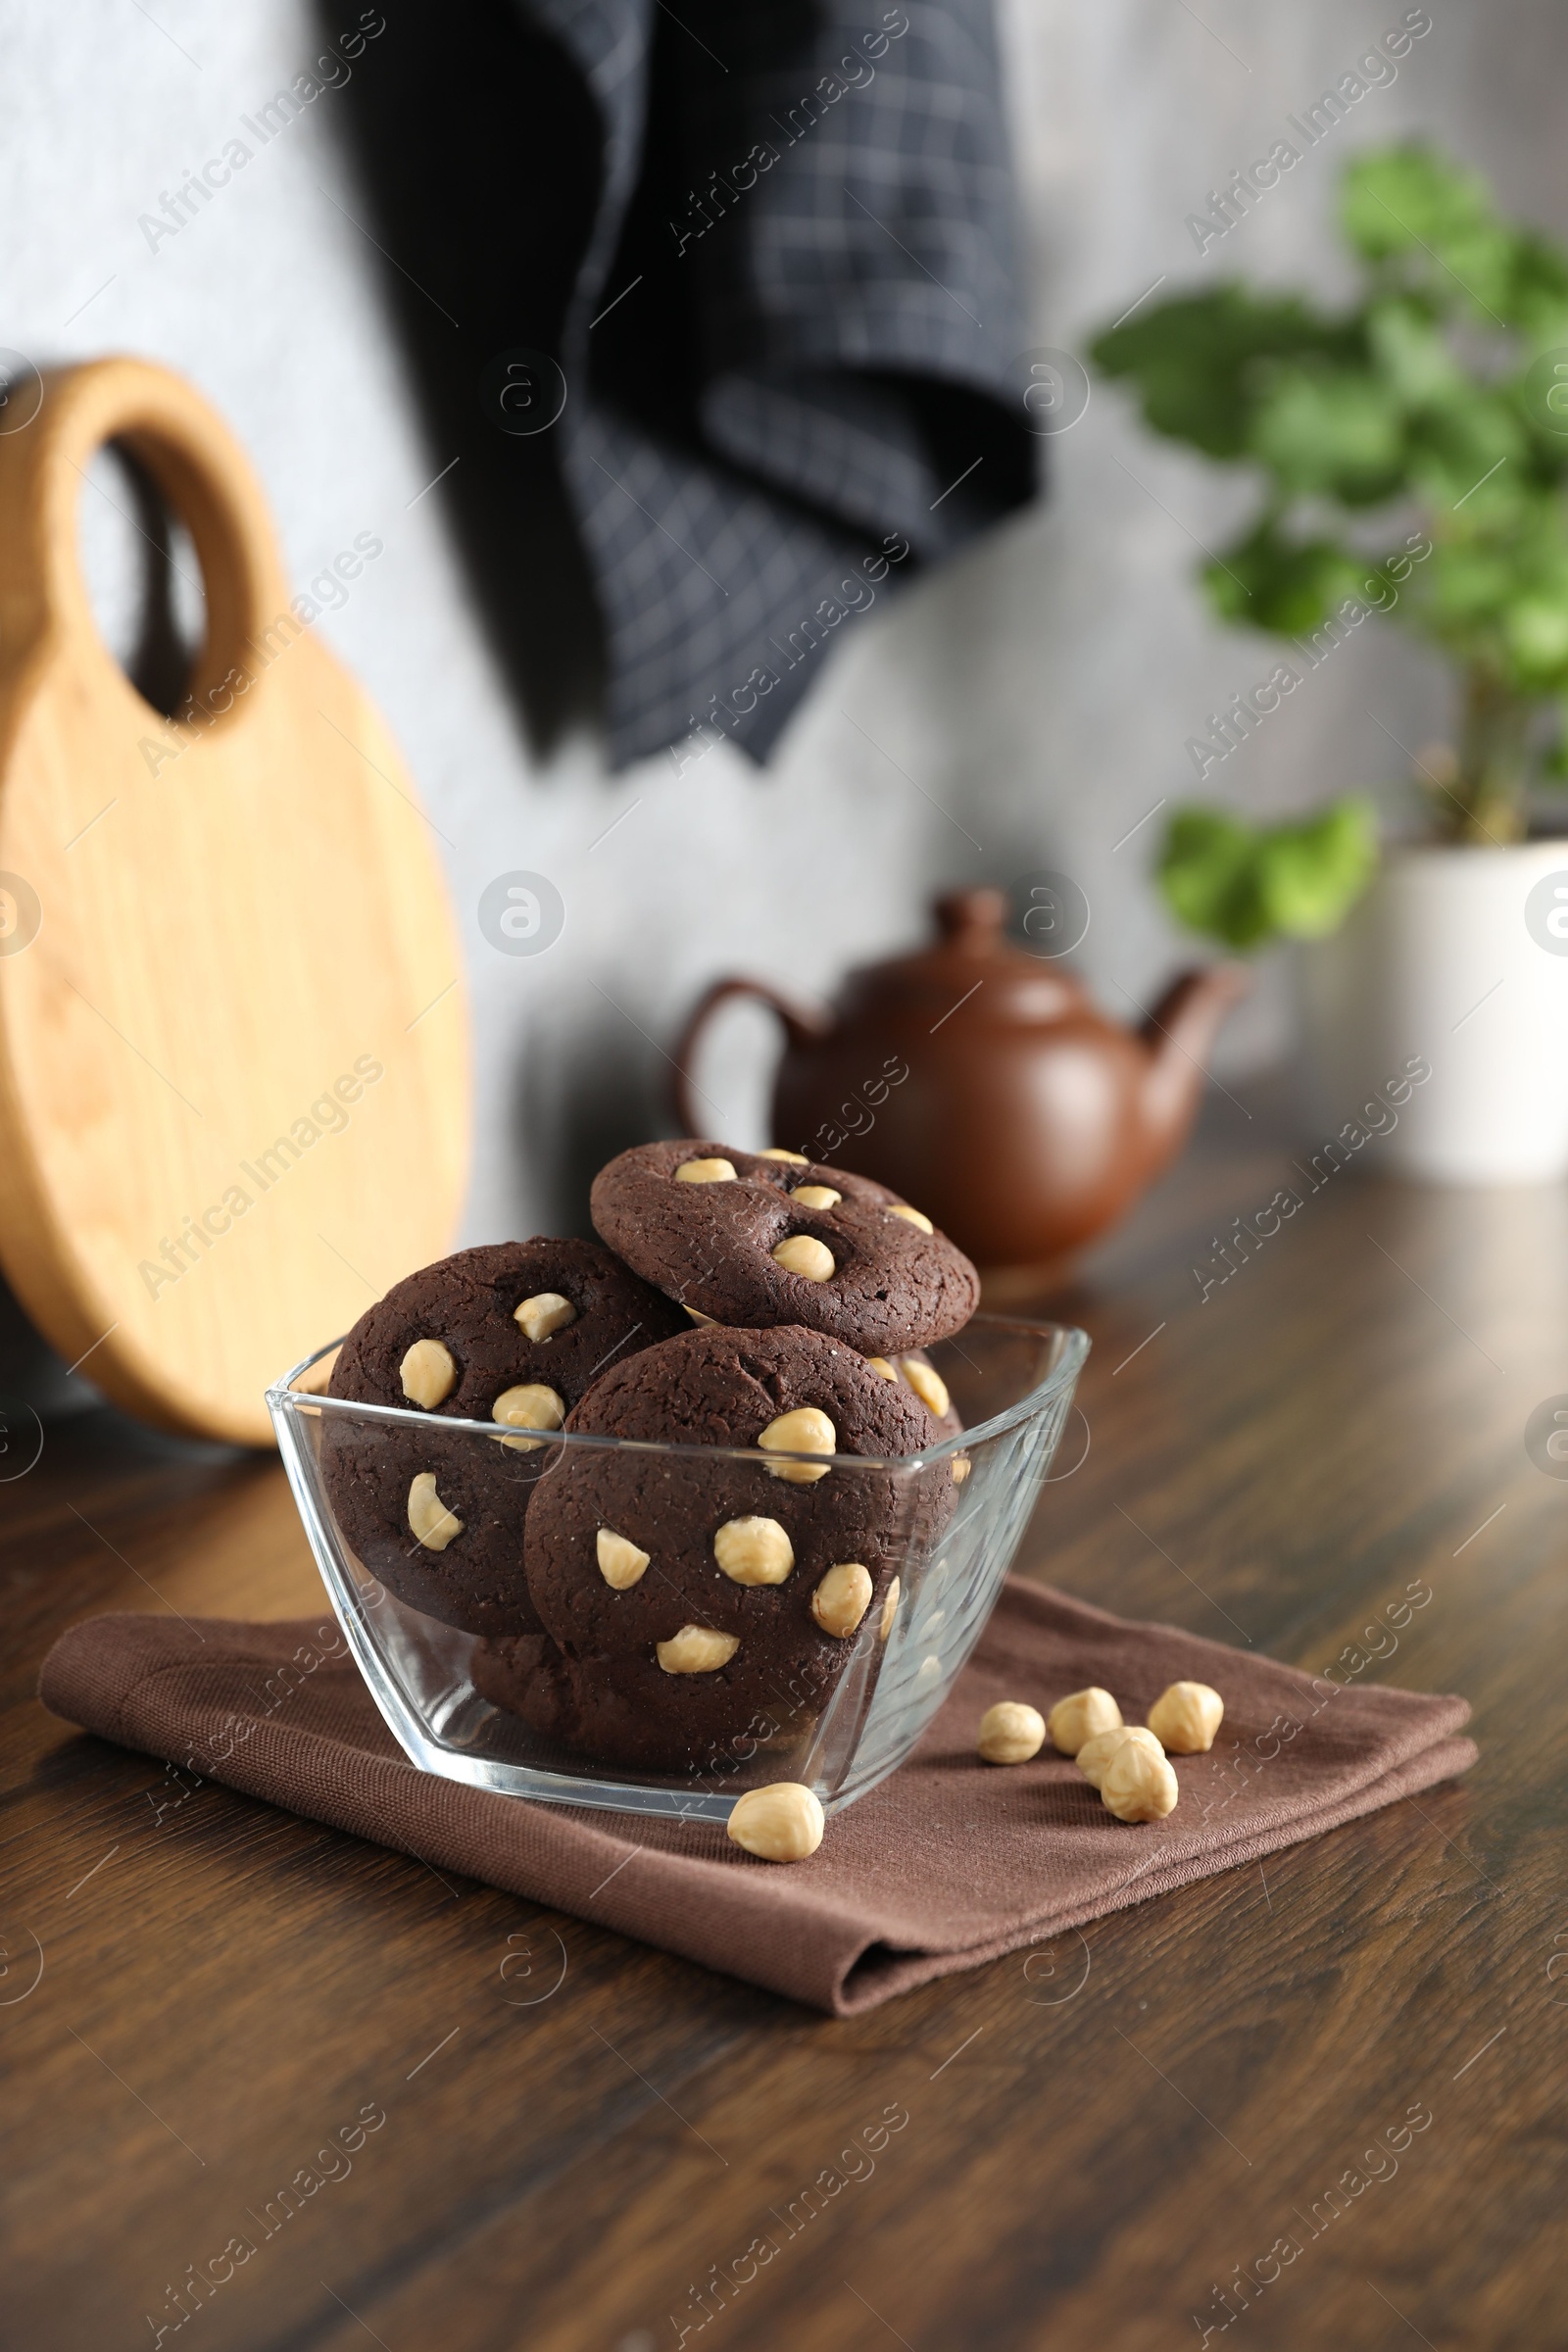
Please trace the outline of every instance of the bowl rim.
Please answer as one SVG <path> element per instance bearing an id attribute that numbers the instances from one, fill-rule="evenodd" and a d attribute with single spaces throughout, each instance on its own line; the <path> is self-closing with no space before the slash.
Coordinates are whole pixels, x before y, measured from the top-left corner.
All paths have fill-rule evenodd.
<path id="1" fill-rule="evenodd" d="M 880 1457 L 846 1452 L 832 1456 L 836 1469 L 897 1472 L 907 1477 L 1004 1434 L 1041 1413 L 1059 1391 L 1073 1389 L 1092 1346 L 1089 1336 L 1080 1326 L 978 1311 L 951 1340 L 979 1325 L 1058 1342 L 1058 1360 L 1043 1382 L 987 1419 L 907 1456 Z M 370 1419 L 395 1427 L 438 1431 L 445 1437 L 466 1433 L 496 1443 L 516 1435 L 498 1423 L 438 1414 L 412 1407 L 385 1406 L 295 1389 L 294 1382 L 344 1345 L 347 1333 L 314 1350 L 265 1391 L 265 1400 L 273 1419 L 306 1411 L 328 1418 Z M 717 1447 L 667 1441 L 638 1441 L 602 1433 L 561 1431 L 540 1432 L 536 1444 L 589 1450 L 626 1450 L 710 1462 L 721 1460 L 766 1465 L 790 1461 L 820 1465 L 824 1455 L 756 1447 Z"/>

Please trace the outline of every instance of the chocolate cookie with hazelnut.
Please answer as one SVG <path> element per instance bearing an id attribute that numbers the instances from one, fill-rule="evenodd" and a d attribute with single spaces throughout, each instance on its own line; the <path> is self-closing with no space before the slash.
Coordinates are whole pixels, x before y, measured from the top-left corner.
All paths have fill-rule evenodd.
<path id="1" fill-rule="evenodd" d="M 594 1241 L 538 1239 L 466 1250 L 406 1278 L 364 1315 L 342 1344 L 327 1394 L 364 1403 L 416 1409 L 428 1417 L 499 1424 L 494 1445 L 466 1433 L 326 1418 L 322 1453 L 329 1494 L 348 1541 L 364 1564 L 403 1602 L 445 1623 L 475 1633 L 522 1632 L 536 1626 L 522 1569 L 522 1522 L 540 1479 L 559 1451 L 544 1442 L 611 1366 L 690 1325 L 679 1309 Z"/>
<path id="2" fill-rule="evenodd" d="M 629 1446 L 567 1448 L 530 1510 L 525 1547 L 529 1587 L 543 1637 L 481 1644 L 472 1667 L 480 1690 L 566 1745 L 621 1765 L 663 1771 L 705 1768 L 797 1735 L 825 1705 L 864 1624 L 876 1631 L 906 1540 L 923 1544 L 955 1505 L 950 1462 L 909 1473 L 894 1465 L 932 1442 L 932 1415 L 907 1387 L 881 1377 L 852 1348 L 802 1327 L 696 1330 L 643 1353 L 601 1380 L 566 1422 L 568 1432 L 712 1449 L 710 1462 Z"/>
<path id="3" fill-rule="evenodd" d="M 624 1152 L 601 1171 L 592 1189 L 591 1211 L 596 1229 L 635 1271 L 683 1303 L 696 1318 L 744 1329 L 797 1324 L 829 1335 L 868 1356 L 920 1348 L 960 1329 L 978 1304 L 979 1283 L 974 1265 L 923 1214 L 882 1184 L 780 1151 L 751 1153 L 705 1140 L 653 1143 Z"/>

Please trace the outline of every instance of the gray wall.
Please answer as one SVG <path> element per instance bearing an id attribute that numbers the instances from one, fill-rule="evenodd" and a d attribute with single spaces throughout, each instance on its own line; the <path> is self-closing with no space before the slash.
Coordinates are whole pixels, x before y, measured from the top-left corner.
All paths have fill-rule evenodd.
<path id="1" fill-rule="evenodd" d="M 1116 1010 L 1147 1000 L 1185 954 L 1150 895 L 1146 863 L 1160 818 L 1115 847 L 1146 809 L 1193 789 L 1183 744 L 1220 698 L 1266 673 L 1269 651 L 1207 622 L 1191 583 L 1195 534 L 1210 542 L 1247 500 L 1176 450 L 1145 440 L 1110 391 L 1057 443 L 1051 501 L 890 610 L 857 619 L 771 769 L 760 779 L 723 745 L 678 778 L 666 760 L 611 782 L 584 741 L 544 769 L 529 763 L 488 662 L 430 479 L 444 461 L 422 439 L 364 236 L 328 92 L 178 234 L 150 253 L 136 220 L 309 59 L 313 28 L 299 0 L 3 3 L 0 112 L 0 341 L 42 362 L 128 349 L 184 368 L 222 410 L 251 451 L 277 512 L 288 569 L 302 585 L 361 530 L 379 534 L 387 551 L 319 625 L 388 713 L 442 834 L 471 956 L 480 1129 L 466 1239 L 581 1222 L 581 1176 L 605 1150 L 662 1115 L 662 1045 L 700 985 L 736 964 L 825 990 L 848 961 L 917 936 L 934 886 L 1060 866 L 1089 892 L 1094 918 L 1078 963 Z M 1568 157 L 1561 140 L 1561 17 L 1545 0 L 1433 1 L 1434 30 L 1244 225 L 1200 260 L 1182 222 L 1221 174 L 1257 154 L 1401 12 L 1335 1 L 1203 0 L 1198 12 L 1165 0 L 1004 0 L 1036 342 L 1072 349 L 1164 272 L 1167 288 L 1236 270 L 1334 282 L 1327 216 L 1338 159 L 1353 147 L 1424 126 L 1488 170 L 1510 204 L 1568 227 Z M 1397 777 L 1404 764 L 1388 734 L 1416 747 L 1444 723 L 1442 679 L 1392 633 L 1368 630 L 1306 684 L 1213 782 L 1254 809 Z M 514 959 L 486 947 L 473 912 L 486 880 L 514 866 L 545 872 L 565 897 L 567 927 L 548 955 Z M 736 1141 L 762 1140 L 755 1057 L 766 1032 L 738 1014 L 706 1079 Z M 1287 1042 L 1286 992 L 1269 973 L 1221 1054 L 1231 1071 L 1278 1055 Z M 112 537 L 116 516 L 88 491 L 94 541 Z"/>

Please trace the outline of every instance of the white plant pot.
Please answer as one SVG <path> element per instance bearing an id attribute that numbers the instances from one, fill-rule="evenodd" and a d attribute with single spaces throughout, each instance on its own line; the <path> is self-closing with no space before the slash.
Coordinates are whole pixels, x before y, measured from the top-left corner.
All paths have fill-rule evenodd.
<path id="1" fill-rule="evenodd" d="M 1541 1183 L 1568 1175 L 1568 839 L 1503 848 L 1393 848 L 1375 881 L 1338 935 L 1303 950 L 1300 967 L 1307 1071 L 1314 1128 L 1327 1140 L 1350 1120 L 1382 1132 L 1367 1159 L 1377 1167 L 1431 1181 L 1460 1184 Z"/>

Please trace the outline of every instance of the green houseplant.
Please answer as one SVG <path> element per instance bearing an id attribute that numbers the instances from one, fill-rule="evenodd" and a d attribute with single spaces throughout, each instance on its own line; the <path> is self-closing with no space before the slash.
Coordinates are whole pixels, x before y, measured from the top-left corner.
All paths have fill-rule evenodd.
<path id="1" fill-rule="evenodd" d="M 1329 313 L 1301 294 L 1256 293 L 1235 284 L 1172 300 L 1098 337 L 1092 354 L 1102 369 L 1136 386 L 1149 426 L 1218 461 L 1252 466 L 1263 483 L 1257 514 L 1201 573 L 1211 604 L 1224 618 L 1298 639 L 1385 611 L 1446 656 L 1457 671 L 1460 706 L 1451 772 L 1423 777 L 1439 838 L 1506 842 L 1524 837 L 1529 783 L 1561 762 L 1562 709 L 1568 681 L 1568 252 L 1535 230 L 1503 220 L 1480 177 L 1419 144 L 1404 144 L 1354 158 L 1342 175 L 1339 220 L 1363 281 L 1349 309 Z M 1410 562 L 1411 521 L 1431 556 Z"/>
<path id="2" fill-rule="evenodd" d="M 1243 950 L 1288 935 L 1309 940 L 1308 1023 L 1339 1032 L 1329 1059 L 1347 1085 L 1377 1042 L 1430 1024 L 1435 1074 L 1421 1110 L 1438 1143 L 1407 1139 L 1416 1172 L 1470 1180 L 1568 1173 L 1568 843 L 1528 843 L 1533 790 L 1568 775 L 1568 251 L 1538 230 L 1504 219 L 1479 176 L 1418 141 L 1368 152 L 1348 162 L 1339 185 L 1339 222 L 1360 279 L 1350 304 L 1331 311 L 1305 295 L 1229 285 L 1174 298 L 1100 334 L 1091 351 L 1101 369 L 1132 386 L 1151 428 L 1255 478 L 1260 498 L 1245 528 L 1200 568 L 1215 612 L 1294 647 L 1264 688 L 1210 722 L 1221 740 L 1189 746 L 1200 774 L 1366 618 L 1380 613 L 1439 652 L 1455 674 L 1454 743 L 1418 760 L 1426 844 L 1379 854 L 1371 806 L 1348 796 L 1308 820 L 1263 828 L 1225 808 L 1184 806 L 1170 822 L 1159 861 L 1161 888 L 1178 920 Z M 1364 890 L 1344 940 L 1327 940 Z"/>

